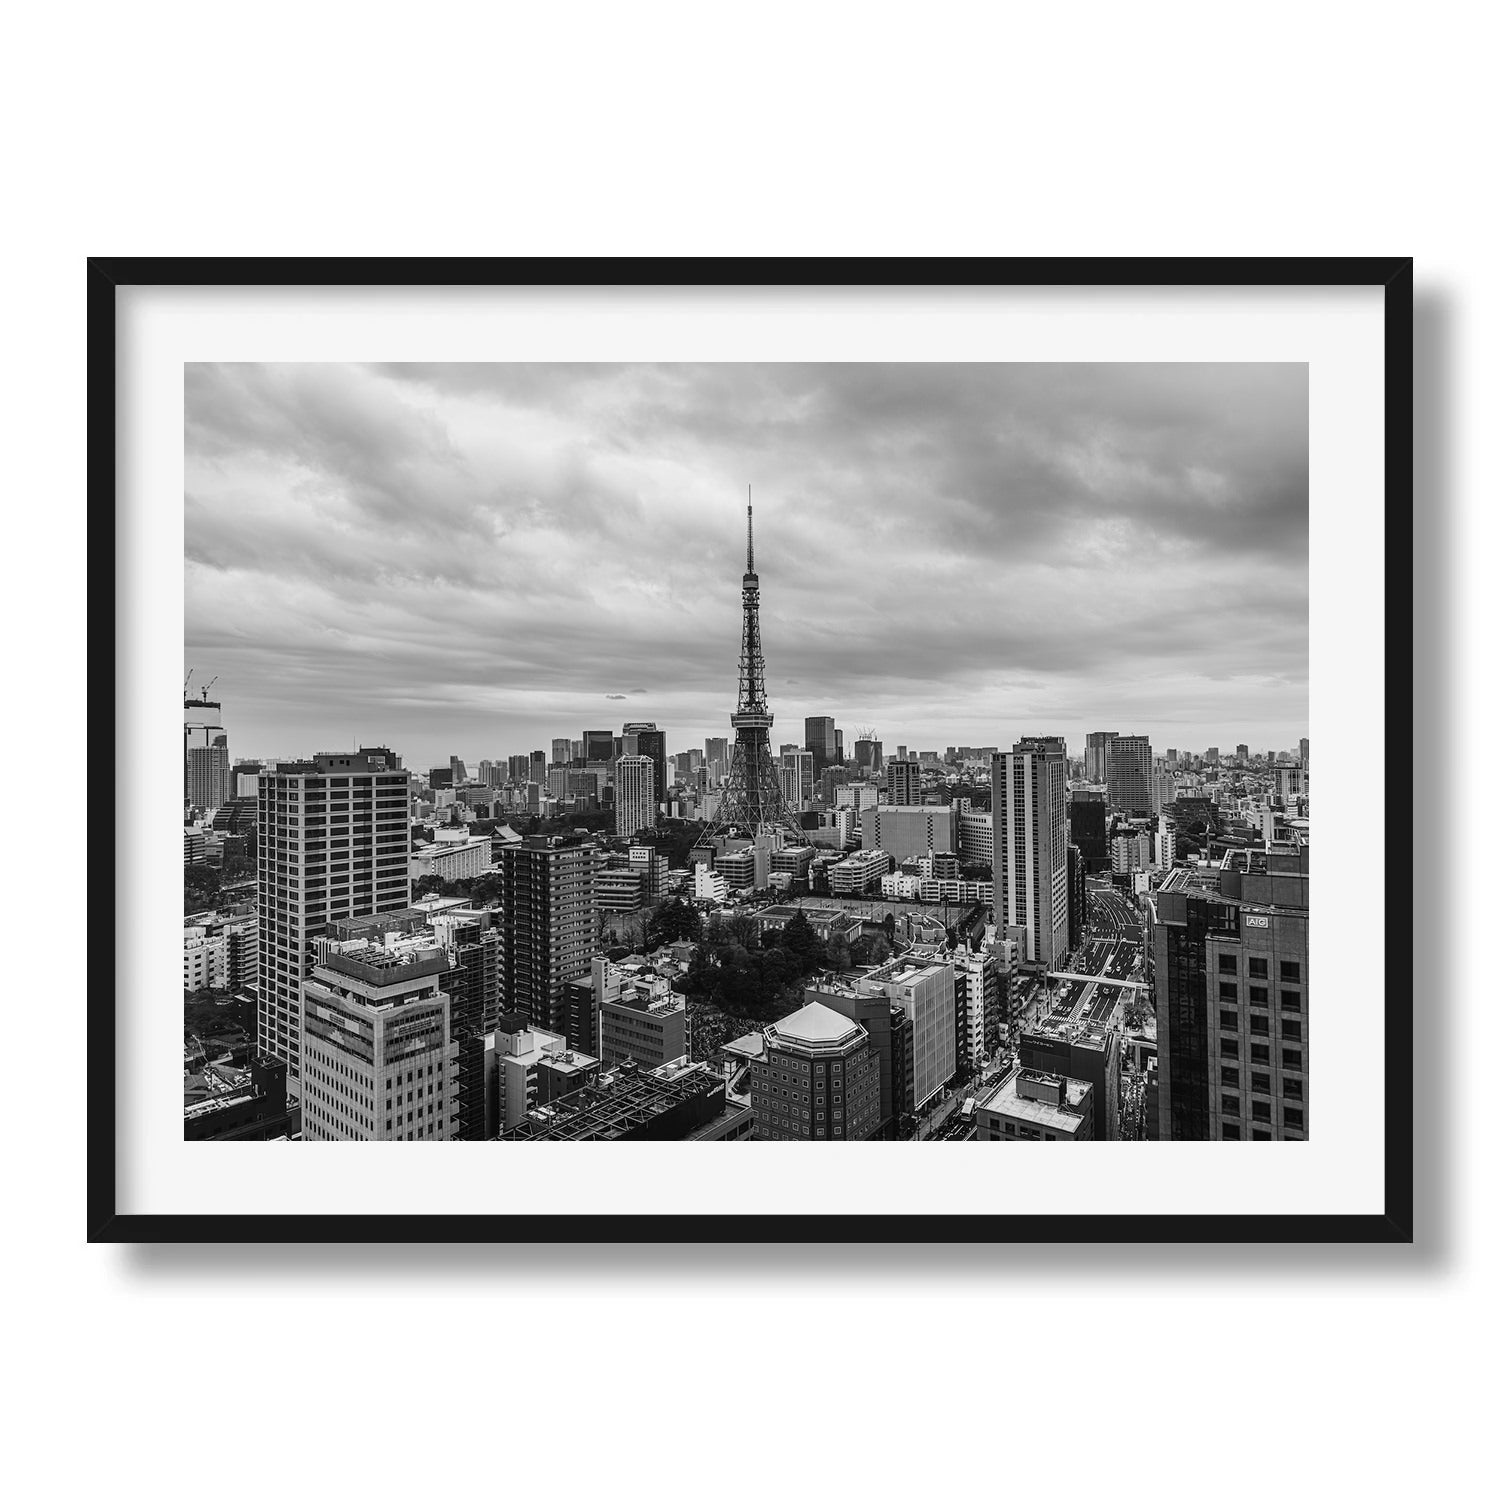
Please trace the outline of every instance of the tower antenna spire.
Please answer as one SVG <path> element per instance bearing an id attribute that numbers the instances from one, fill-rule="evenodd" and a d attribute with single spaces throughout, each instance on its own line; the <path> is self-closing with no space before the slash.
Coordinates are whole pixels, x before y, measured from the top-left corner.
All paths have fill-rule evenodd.
<path id="1" fill-rule="evenodd" d="M 747 484 L 747 572 L 754 573 L 753 534 L 753 498 L 752 487 Z"/>

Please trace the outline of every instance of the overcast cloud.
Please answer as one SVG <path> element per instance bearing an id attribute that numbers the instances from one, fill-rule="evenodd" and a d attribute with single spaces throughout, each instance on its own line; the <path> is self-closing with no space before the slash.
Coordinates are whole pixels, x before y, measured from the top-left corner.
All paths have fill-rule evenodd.
<path id="1" fill-rule="evenodd" d="M 726 734 L 736 692 L 746 484 L 754 484 L 763 638 L 777 743 L 801 741 L 804 715 L 832 713 L 846 734 L 874 725 L 887 748 L 1010 743 L 1019 733 L 1062 732 L 1076 754 L 1090 728 L 1149 733 L 1156 747 L 1292 747 L 1307 728 L 1308 381 L 1305 365 L 492 365 L 189 365 L 186 374 L 186 663 L 217 682 L 233 756 L 296 755 L 352 743 L 387 744 L 416 768 L 546 748 L 552 738 L 641 718 L 665 728 L 671 752 Z"/>

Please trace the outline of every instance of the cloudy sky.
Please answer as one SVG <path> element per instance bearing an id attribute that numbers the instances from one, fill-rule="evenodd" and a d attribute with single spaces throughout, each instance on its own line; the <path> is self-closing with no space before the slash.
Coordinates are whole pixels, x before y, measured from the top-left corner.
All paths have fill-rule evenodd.
<path id="1" fill-rule="evenodd" d="M 733 364 L 693 365 L 190 365 L 186 372 L 186 657 L 201 681 L 215 675 L 234 756 L 293 755 L 355 743 L 386 743 L 416 768 L 545 748 L 552 738 L 638 719 L 658 722 L 674 752 L 726 733 L 736 691 L 746 484 L 753 484 L 773 743 L 801 741 L 804 715 L 832 713 L 846 735 L 872 725 L 888 748 L 1010 743 L 1020 733 L 1061 732 L 1077 754 L 1089 729 L 1148 733 L 1156 747 L 1292 747 L 1307 728 L 1308 379 L 1305 365 Z"/>

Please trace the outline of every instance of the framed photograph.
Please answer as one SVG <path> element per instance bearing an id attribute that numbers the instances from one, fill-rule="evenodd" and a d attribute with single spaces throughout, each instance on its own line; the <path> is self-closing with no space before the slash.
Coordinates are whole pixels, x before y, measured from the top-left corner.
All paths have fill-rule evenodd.
<path id="1" fill-rule="evenodd" d="M 1412 269 L 1410 260 L 93 260 L 88 265 L 91 669 L 114 677 L 114 724 L 94 715 L 95 763 L 116 765 L 115 944 L 90 953 L 88 1235 L 92 1241 L 1411 1241 L 1412 869 L 1388 848 L 1412 723 Z M 1309 746 L 1322 769 L 1314 821 Z"/>

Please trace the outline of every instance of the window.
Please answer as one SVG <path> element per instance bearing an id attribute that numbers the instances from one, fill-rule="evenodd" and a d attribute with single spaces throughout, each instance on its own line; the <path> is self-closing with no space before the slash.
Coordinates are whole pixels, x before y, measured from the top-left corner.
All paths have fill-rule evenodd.
<path id="1" fill-rule="evenodd" d="M 1238 1031 L 1238 1013 L 1230 1010 L 1220 1010 L 1219 1015 L 1219 1023 L 1221 1030 Z"/>
<path id="2" fill-rule="evenodd" d="M 1220 1037 L 1220 1056 L 1226 1058 L 1239 1058 L 1238 1040 L 1233 1038 Z"/>
<path id="3" fill-rule="evenodd" d="M 1268 1094 L 1271 1092 L 1271 1082 L 1269 1074 L 1259 1073 L 1252 1073 L 1251 1086 L 1253 1092 Z"/>
<path id="4" fill-rule="evenodd" d="M 1295 1129 L 1300 1131 L 1304 1129 L 1304 1111 L 1300 1108 L 1288 1108 L 1283 1109 L 1283 1122 L 1285 1127 L 1289 1129 Z"/>
<path id="5" fill-rule="evenodd" d="M 1218 971 L 1222 974 L 1238 974 L 1237 955 L 1230 953 L 1221 953 L 1218 957 Z"/>
<path id="6" fill-rule="evenodd" d="M 1251 1140 L 1272 1140 L 1271 1133 L 1267 1131 L 1257 1130 L 1252 1130 Z"/>
<path id="7" fill-rule="evenodd" d="M 1251 1063 L 1259 1065 L 1270 1066 L 1271 1060 L 1270 1049 L 1268 1045 L 1252 1043 L 1251 1048 Z"/>
<path id="8" fill-rule="evenodd" d="M 1299 984 L 1301 979 L 1300 961 L 1281 960 L 1279 967 L 1280 980 L 1284 983 Z"/>
<path id="9" fill-rule="evenodd" d="M 1240 1113 L 1240 1102 L 1238 1096 L 1228 1095 L 1221 1095 L 1221 1113 L 1223 1114 L 1237 1117 Z"/>
<path id="10" fill-rule="evenodd" d="M 1221 1067 L 1221 1086 L 1227 1087 L 1238 1088 L 1240 1081 L 1240 1073 L 1238 1067 Z"/>
<path id="11" fill-rule="evenodd" d="M 1282 1068 L 1293 1069 L 1301 1071 L 1303 1067 L 1302 1054 L 1300 1049 L 1282 1048 Z"/>
<path id="12" fill-rule="evenodd" d="M 1264 957 L 1253 957 L 1248 958 L 1248 971 L 1250 978 L 1268 979 L 1268 960 Z"/>
<path id="13" fill-rule="evenodd" d="M 1269 1017 L 1252 1014 L 1250 1018 L 1250 1029 L 1253 1035 L 1269 1035 Z"/>
<path id="14" fill-rule="evenodd" d="M 1257 1121 L 1270 1122 L 1270 1102 L 1255 1100 L 1252 1104 L 1252 1118 Z"/>
<path id="15" fill-rule="evenodd" d="M 1235 982 L 1221 981 L 1219 985 L 1219 1001 L 1238 1001 L 1238 986 Z"/>
<path id="16" fill-rule="evenodd" d="M 1284 1040 L 1300 1041 L 1302 1036 L 1301 1020 L 1294 1020 L 1283 1017 L 1281 1024 L 1281 1034 Z"/>
<path id="17" fill-rule="evenodd" d="M 1294 990 L 1282 990 L 1279 997 L 1280 1006 L 1283 1011 L 1301 1012 L 1301 992 Z"/>
<path id="18" fill-rule="evenodd" d="M 1264 986 L 1251 985 L 1249 989 L 1249 1002 L 1252 1006 L 1265 1007 L 1269 1006 L 1269 990 Z"/>
<path id="19" fill-rule="evenodd" d="M 1283 1099 L 1303 1100 L 1303 1082 L 1299 1079 L 1284 1079 L 1282 1089 Z"/>
<path id="20" fill-rule="evenodd" d="M 1225 1121 L 1222 1125 L 1221 1135 L 1223 1140 L 1241 1140 L 1241 1129 L 1238 1123 Z"/>

